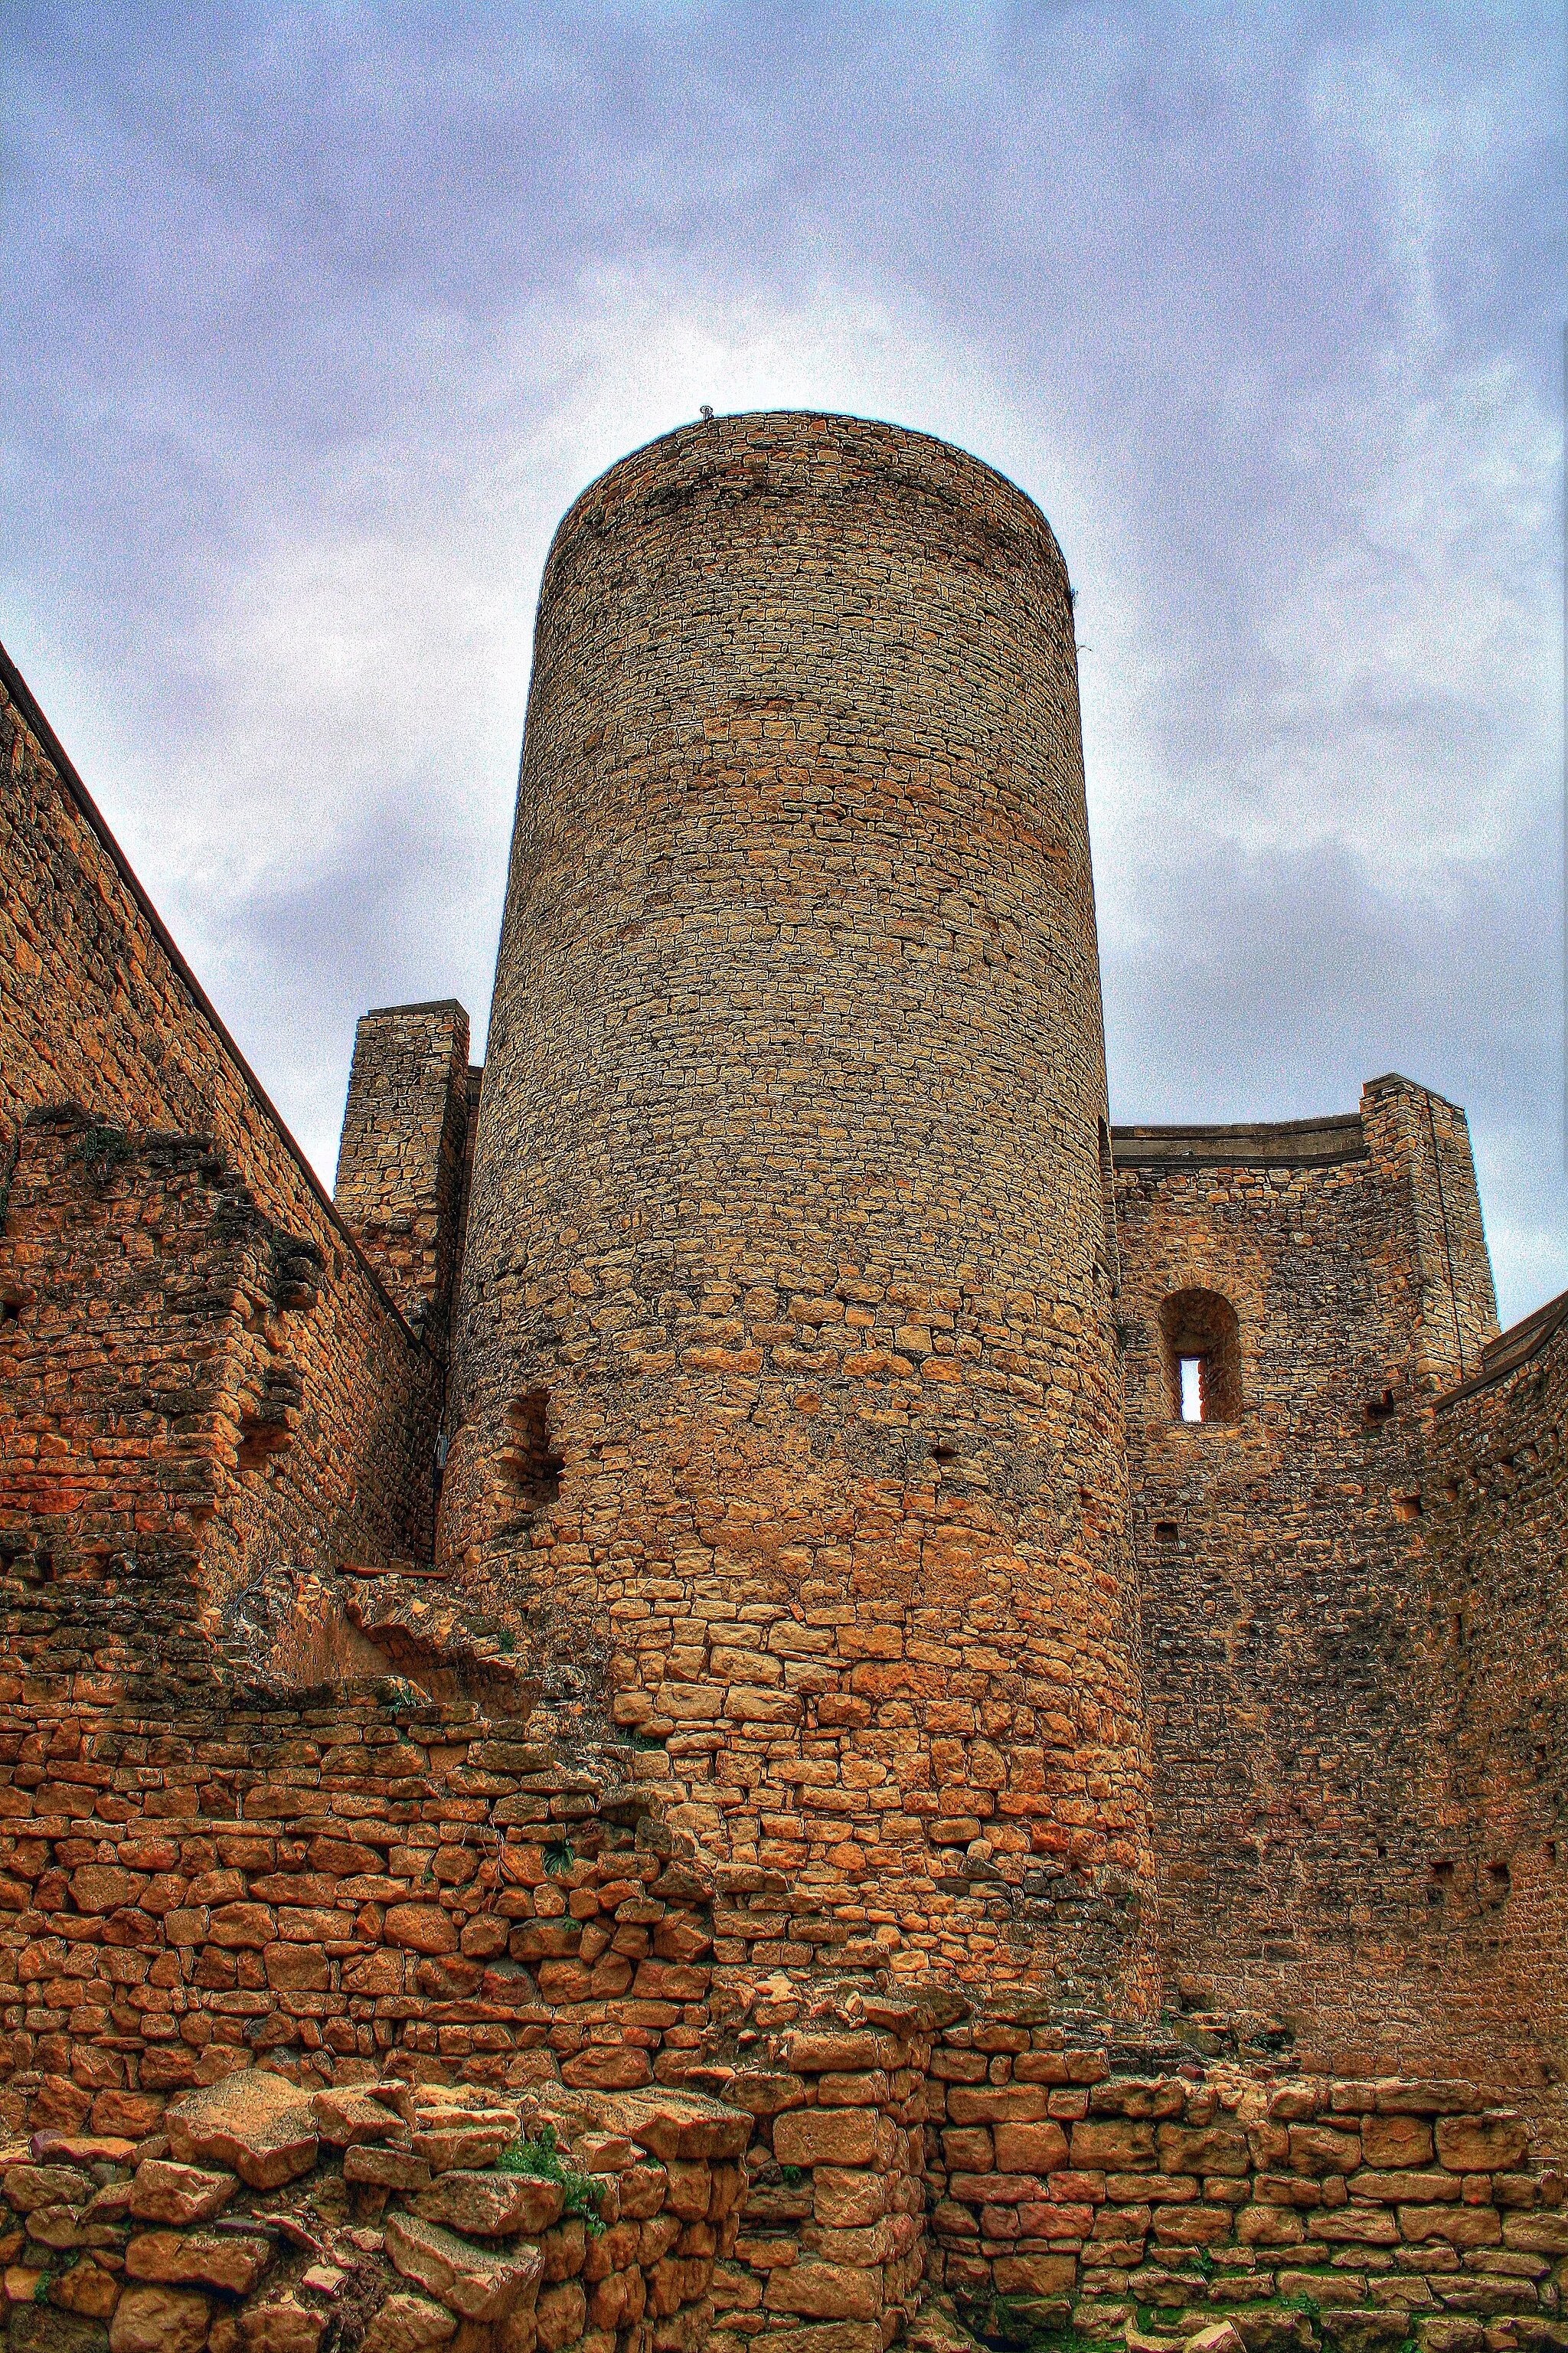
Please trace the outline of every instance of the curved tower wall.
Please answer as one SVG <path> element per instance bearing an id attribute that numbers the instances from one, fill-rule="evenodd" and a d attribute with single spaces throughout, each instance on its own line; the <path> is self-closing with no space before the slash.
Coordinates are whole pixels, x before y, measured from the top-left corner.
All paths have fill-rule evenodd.
<path id="1" fill-rule="evenodd" d="M 952 447 L 878 423 L 784 413 L 684 427 L 621 461 L 581 496 L 558 530 L 544 574 L 456 1335 L 441 1547 L 519 1626 L 553 1706 L 593 1728 L 601 1694 L 639 1773 L 667 1781 L 688 1825 L 735 1859 L 778 1865 L 819 1894 L 822 1914 L 907 1968 L 929 1958 L 1142 2000 L 1149 1994 L 1147 1773 L 1101 1154 L 1106 1081 L 1072 625 L 1065 565 L 1044 517 L 1013 485 Z"/>

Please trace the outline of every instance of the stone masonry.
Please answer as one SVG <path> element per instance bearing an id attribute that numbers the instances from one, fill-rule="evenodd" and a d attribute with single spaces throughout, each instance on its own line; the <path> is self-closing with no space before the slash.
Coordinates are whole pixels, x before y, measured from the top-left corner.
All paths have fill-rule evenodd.
<path id="1" fill-rule="evenodd" d="M 1568 1857 L 1567 1299 L 1500 1335 L 1464 1113 L 1397 1073 L 1369 1081 L 1353 1113 L 1240 1128 L 1110 1126 L 1068 573 L 1043 516 L 989 469 L 921 435 L 837 417 L 708 419 L 624 459 L 574 503 L 546 565 L 486 1067 L 453 1001 L 367 1013 L 356 1037 L 334 1198 L 325 1195 L 170 937 L 18 672 L 0 668 L 0 2342 L 58 2353 L 881 2353 L 1114 2341 L 1134 2353 L 1568 2353 Z"/>

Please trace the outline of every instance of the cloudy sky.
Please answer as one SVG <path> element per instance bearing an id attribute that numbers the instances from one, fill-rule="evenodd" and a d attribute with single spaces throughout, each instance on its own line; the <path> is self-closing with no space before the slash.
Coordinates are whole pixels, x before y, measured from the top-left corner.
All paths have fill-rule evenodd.
<path id="1" fill-rule="evenodd" d="M 1016 478 L 1050 515 L 1074 575 L 1116 1119 L 1229 1119 L 1352 1109 L 1363 1078 L 1397 1067 L 1469 1107 L 1505 1322 L 1568 1283 L 1562 995 L 1563 62 L 1557 7 L 749 5 L 128 5 L 5 2 L 0 250 L 0 629 L 212 996 L 330 1183 L 355 1015 L 369 1004 L 458 994 L 483 1039 L 540 569 L 554 521 L 579 487 L 624 450 L 712 405 L 823 406 L 885 417 L 955 438 Z"/>

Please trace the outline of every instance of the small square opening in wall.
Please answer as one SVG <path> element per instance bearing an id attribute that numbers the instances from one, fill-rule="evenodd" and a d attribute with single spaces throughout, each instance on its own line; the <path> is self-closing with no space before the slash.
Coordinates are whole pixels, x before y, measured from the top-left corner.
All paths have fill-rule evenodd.
<path id="1" fill-rule="evenodd" d="M 1161 1306 L 1159 1324 L 1164 1388 L 1171 1416 L 1184 1424 L 1235 1423 L 1242 1418 L 1240 1345 L 1237 1319 L 1228 1302 L 1217 1293 L 1195 1289 L 1172 1294 Z"/>

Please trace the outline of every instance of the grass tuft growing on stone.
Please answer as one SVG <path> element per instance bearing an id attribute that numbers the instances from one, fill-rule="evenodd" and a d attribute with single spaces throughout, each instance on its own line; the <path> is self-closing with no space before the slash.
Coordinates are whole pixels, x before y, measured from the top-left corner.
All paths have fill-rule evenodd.
<path id="1" fill-rule="evenodd" d="M 521 2137 L 503 2149 L 496 2161 L 496 2169 L 559 2184 L 563 2191 L 562 2219 L 582 2219 L 591 2238 L 601 2235 L 605 2227 L 598 2212 L 599 2189 L 593 2178 L 574 2168 L 559 2152 L 553 2124 L 543 2122 L 537 2137 Z"/>

